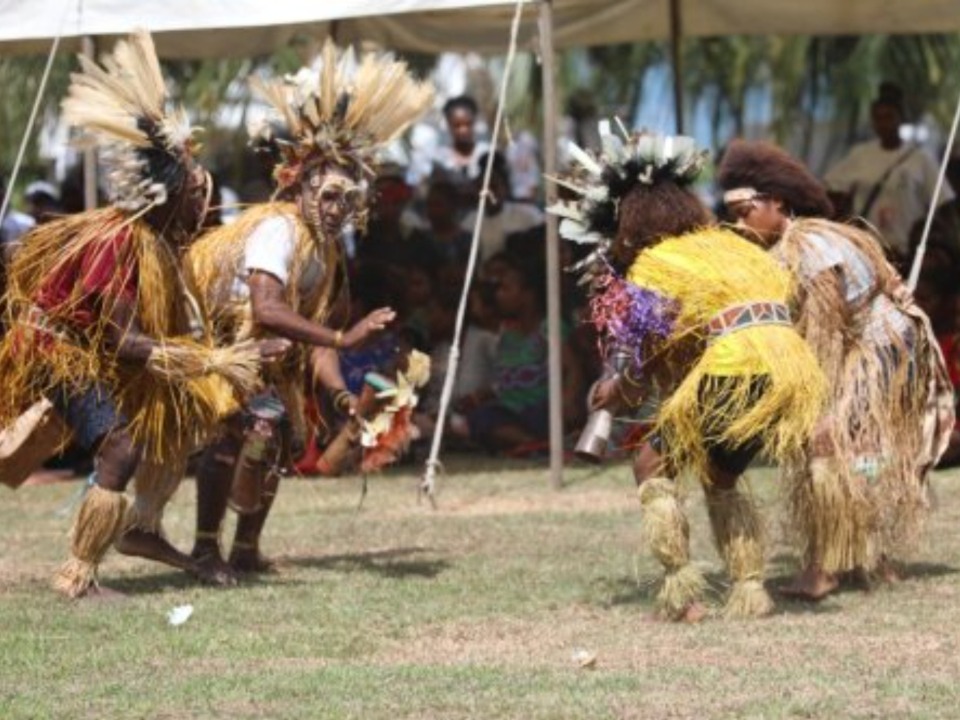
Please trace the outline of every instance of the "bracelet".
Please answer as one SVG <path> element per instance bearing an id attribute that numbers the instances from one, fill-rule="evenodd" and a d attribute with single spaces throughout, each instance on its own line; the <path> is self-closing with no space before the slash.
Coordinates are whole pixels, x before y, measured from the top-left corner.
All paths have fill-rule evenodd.
<path id="1" fill-rule="evenodd" d="M 333 408 L 339 412 L 344 413 L 348 411 L 350 401 L 353 397 L 353 395 L 348 389 L 340 389 L 332 393 Z"/>
<path id="2" fill-rule="evenodd" d="M 342 347 L 344 332 L 338 329 L 335 333 L 333 342 L 333 346 L 335 349 L 339 349 Z"/>
<path id="3" fill-rule="evenodd" d="M 640 407 L 643 403 L 642 397 L 636 400 L 631 400 L 627 395 L 622 384 L 618 382 L 617 385 L 617 390 L 621 399 L 628 408 L 633 409 Z"/>
<path id="4" fill-rule="evenodd" d="M 635 378 L 631 376 L 628 369 L 625 369 L 620 375 L 627 383 L 633 387 L 638 388 L 642 388 L 643 384 L 642 380 Z"/>

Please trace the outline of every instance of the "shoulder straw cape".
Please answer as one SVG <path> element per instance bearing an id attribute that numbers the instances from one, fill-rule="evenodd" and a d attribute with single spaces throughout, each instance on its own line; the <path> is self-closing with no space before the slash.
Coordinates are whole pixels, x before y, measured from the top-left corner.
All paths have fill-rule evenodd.
<path id="1" fill-rule="evenodd" d="M 768 254 L 727 230 L 706 229 L 680 237 L 668 239 L 640 253 L 626 275 L 629 282 L 673 300 L 678 309 L 674 330 L 656 349 L 668 355 L 673 346 L 688 344 L 692 336 L 698 338 L 705 350 L 690 366 L 675 392 L 661 406 L 658 422 L 670 452 L 681 465 L 701 466 L 706 460 L 702 452 L 704 415 L 715 412 L 711 407 L 715 400 L 732 422 L 719 440 L 735 447 L 758 435 L 763 439 L 765 453 L 771 458 L 783 462 L 800 453 L 821 411 L 824 393 L 824 378 L 812 352 L 793 328 L 780 325 L 753 325 L 710 340 L 704 331 L 709 320 L 728 307 L 755 302 L 789 303 L 792 287 L 791 278 Z M 760 402 L 752 401 L 749 382 L 739 383 L 734 393 L 711 398 L 709 391 L 713 379 L 732 376 L 746 378 L 764 376 L 768 384 Z"/>
<path id="2" fill-rule="evenodd" d="M 112 158 L 110 179 L 115 206 L 68 217 L 40 226 L 26 238 L 9 271 L 7 306 L 9 331 L 0 344 L 0 374 L 4 379 L 0 400 L 0 425 L 5 425 L 40 396 L 55 391 L 82 392 L 99 382 L 106 386 L 129 421 L 135 439 L 145 444 L 149 455 L 159 457 L 172 444 L 196 442 L 233 403 L 230 385 L 209 371 L 222 371 L 246 385 L 255 378 L 255 354 L 250 350 L 213 354 L 207 341 L 194 339 L 202 329 L 185 293 L 177 261 L 171 248 L 142 217 L 143 212 L 166 201 L 169 193 L 178 191 L 188 172 L 189 141 L 179 114 L 165 115 L 166 93 L 149 36 L 142 32 L 119 44 L 101 67 L 84 60 L 84 72 L 75 75 L 64 109 L 67 120 L 91 133 Z M 158 354 L 152 371 L 120 359 L 110 329 L 121 313 L 121 291 L 133 288 L 136 297 L 127 297 L 141 332 L 165 343 L 165 351 Z M 114 253 L 113 276 L 91 288 L 90 270 L 105 253 Z M 193 359 L 202 369 L 176 381 L 176 357 Z"/>
<path id="3" fill-rule="evenodd" d="M 917 306 L 873 237 L 858 228 L 824 220 L 806 218 L 791 222 L 774 251 L 802 281 L 797 326 L 813 349 L 831 382 L 823 420 L 824 432 L 808 450 L 804 461 L 787 467 L 792 519 L 806 554 L 831 573 L 875 566 L 881 553 L 898 557 L 916 547 L 929 507 L 926 473 L 940 457 L 953 424 L 952 393 L 940 349 L 926 316 Z M 813 278 L 802 270 L 819 250 L 812 237 L 828 240 L 842 258 L 858 258 L 873 275 L 873 286 L 863 301 L 851 306 L 843 292 L 844 275 L 862 270 L 849 266 L 829 267 Z M 868 319 L 878 298 L 886 298 L 885 322 L 882 331 Z M 812 475 L 828 466 L 829 483 Z"/>

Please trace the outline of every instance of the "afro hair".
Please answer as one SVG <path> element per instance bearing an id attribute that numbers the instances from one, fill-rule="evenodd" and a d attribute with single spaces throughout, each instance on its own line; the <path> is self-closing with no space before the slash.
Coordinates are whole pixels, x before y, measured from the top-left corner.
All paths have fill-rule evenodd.
<path id="1" fill-rule="evenodd" d="M 759 193 L 782 201 L 795 215 L 803 217 L 832 217 L 833 208 L 824 188 L 804 165 L 777 146 L 770 143 L 735 140 L 727 147 L 717 173 L 717 182 L 724 191 L 739 188 L 753 188 Z"/>

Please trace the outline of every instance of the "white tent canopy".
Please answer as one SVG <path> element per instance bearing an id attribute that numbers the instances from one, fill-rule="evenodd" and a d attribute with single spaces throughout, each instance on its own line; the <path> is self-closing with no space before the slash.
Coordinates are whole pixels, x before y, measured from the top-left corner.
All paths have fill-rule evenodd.
<path id="1" fill-rule="evenodd" d="M 139 0 L 0 0 L 0 53 L 46 52 L 51 37 L 120 36 L 139 26 L 153 31 L 161 56 L 171 58 L 265 55 L 300 35 L 323 36 L 333 31 L 341 42 L 370 40 L 398 50 L 431 52 L 459 49 L 502 53 L 513 8 L 510 0 L 165 0 L 156 3 Z M 778 0 L 679 0 L 685 37 L 743 34 L 828 34 L 960 32 L 960 2 L 956 0 L 810 0 L 784 3 Z M 670 0 L 554 0 L 555 47 L 583 46 L 670 37 Z M 536 38 L 536 2 L 531 0 L 520 38 L 529 46 Z M 66 46 L 78 49 L 76 40 Z"/>

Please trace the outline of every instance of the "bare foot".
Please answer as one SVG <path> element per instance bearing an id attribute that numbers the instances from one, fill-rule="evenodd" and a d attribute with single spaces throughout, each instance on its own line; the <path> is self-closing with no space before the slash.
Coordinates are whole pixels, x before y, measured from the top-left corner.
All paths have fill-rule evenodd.
<path id="1" fill-rule="evenodd" d="M 194 564 L 192 559 L 172 546 L 161 534 L 133 528 L 124 533 L 115 541 L 114 546 L 121 554 L 146 558 L 158 562 L 183 570 L 189 570 Z"/>
<path id="2" fill-rule="evenodd" d="M 690 624 L 696 624 L 706 619 L 708 612 L 706 607 L 701 602 L 694 602 L 688 605 L 676 622 L 682 622 Z"/>
<path id="3" fill-rule="evenodd" d="M 888 558 L 884 556 L 880 559 L 874 574 L 879 582 L 890 584 L 896 584 L 901 582 L 902 578 L 892 561 Z"/>
<path id="4" fill-rule="evenodd" d="M 234 571 L 239 573 L 262 574 L 271 573 L 275 571 L 275 566 L 274 562 L 265 557 L 257 550 L 242 550 L 234 549 L 231 553 L 229 559 L 229 565 Z"/>
<path id="5" fill-rule="evenodd" d="M 681 612 L 677 616 L 672 616 L 662 611 L 657 611 L 644 617 L 647 622 L 668 622 L 696 624 L 706 619 L 709 613 L 706 607 L 701 603 L 696 601 L 691 603 Z"/>
<path id="6" fill-rule="evenodd" d="M 825 572 L 817 566 L 812 565 L 804 568 L 793 580 L 790 584 L 778 589 L 780 594 L 789 598 L 816 602 L 821 600 L 838 588 L 839 582 L 833 574 Z"/>
<path id="7" fill-rule="evenodd" d="M 205 583 L 225 587 L 231 587 L 237 585 L 238 579 L 234 570 L 220 555 L 219 549 L 195 547 L 191 554 L 192 565 L 187 571 L 195 577 Z"/>

